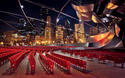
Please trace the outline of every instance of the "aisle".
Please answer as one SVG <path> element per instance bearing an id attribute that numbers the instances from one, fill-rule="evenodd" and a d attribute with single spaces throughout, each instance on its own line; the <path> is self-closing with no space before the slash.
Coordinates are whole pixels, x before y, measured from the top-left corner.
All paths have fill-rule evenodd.
<path id="1" fill-rule="evenodd" d="M 6 70 L 9 69 L 10 65 L 10 64 L 9 60 L 8 62 L 0 66 L 0 77 L 1 78 L 2 75 L 3 77 L 6 73 Z"/>
<path id="2" fill-rule="evenodd" d="M 93 72 L 89 73 L 91 74 L 97 78 L 125 78 L 125 67 L 124 69 L 117 67 L 110 66 L 105 64 L 100 64 L 96 62 L 93 62 L 87 61 L 88 65 L 87 68 Z"/>

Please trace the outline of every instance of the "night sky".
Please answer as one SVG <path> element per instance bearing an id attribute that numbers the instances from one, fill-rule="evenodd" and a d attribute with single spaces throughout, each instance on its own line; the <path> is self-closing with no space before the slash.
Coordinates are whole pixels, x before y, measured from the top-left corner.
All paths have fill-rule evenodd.
<path id="1" fill-rule="evenodd" d="M 23 14 L 19 6 L 18 1 L 19 0 L 0 0 L 0 11 L 5 11 L 19 14 L 23 15 Z M 27 16 L 28 16 L 40 19 L 40 7 L 29 3 L 23 0 L 21 0 L 22 5 L 24 5 L 24 10 Z M 59 9 L 65 4 L 67 0 L 30 0 L 37 3 L 43 4 L 49 7 L 54 8 L 57 10 L 61 10 Z M 2 13 L 0 13 L 0 19 L 2 19 L 6 21 L 15 22 L 17 22 L 20 17 L 15 16 Z M 64 8 L 63 12 L 77 18 L 76 14 L 74 10 L 71 5 L 71 3 L 70 3 Z M 74 23 L 78 22 L 78 21 L 72 19 L 63 15 L 61 15 L 61 18 L 59 22 L 60 24 L 64 25 L 64 21 L 67 19 L 71 22 L 74 22 L 72 23 L 70 24 L 72 24 L 71 27 L 72 28 L 74 27 L 73 24 Z M 5 24 L 1 22 L 0 23 L 0 31 L 4 32 L 3 31 L 11 30 L 13 28 L 11 28 Z M 57 13 L 53 11 L 49 11 L 49 15 L 52 16 L 52 23 L 55 23 L 56 22 L 56 18 L 58 13 Z M 10 24 L 12 25 L 16 27 L 16 24 Z"/>

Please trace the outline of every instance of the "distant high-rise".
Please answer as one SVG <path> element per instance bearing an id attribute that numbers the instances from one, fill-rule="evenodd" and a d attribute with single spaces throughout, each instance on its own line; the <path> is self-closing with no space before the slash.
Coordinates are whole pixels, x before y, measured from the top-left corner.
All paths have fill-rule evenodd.
<path id="1" fill-rule="evenodd" d="M 78 31 L 79 27 L 79 24 L 75 24 L 75 36 L 76 42 L 78 40 L 78 36 L 79 30 Z"/>
<path id="2" fill-rule="evenodd" d="M 61 25 L 58 25 L 56 28 L 56 43 L 63 44 L 64 43 L 63 38 L 64 33 L 63 28 Z"/>
<path id="3" fill-rule="evenodd" d="M 31 23 L 31 24 L 26 20 L 24 18 L 20 18 L 18 21 L 19 25 L 18 23 L 18 31 L 22 33 L 24 35 L 28 34 L 26 33 L 33 34 L 35 35 L 36 33 L 36 29 L 35 25 L 36 21 L 33 19 L 29 19 L 29 20 Z M 33 26 L 30 25 L 32 24 Z M 35 32 L 35 33 L 34 34 L 34 32 Z"/>
<path id="4" fill-rule="evenodd" d="M 41 22 L 42 20 L 41 25 L 43 27 L 45 27 L 46 23 L 45 22 L 47 18 L 48 14 L 48 9 L 46 8 L 42 8 L 41 7 L 40 12 Z"/>
<path id="5" fill-rule="evenodd" d="M 52 35 L 53 31 L 52 33 L 51 20 L 51 16 L 47 16 L 47 23 L 45 29 L 44 37 L 45 39 L 48 43 L 46 44 L 50 44 L 52 41 Z"/>
<path id="6" fill-rule="evenodd" d="M 64 34 L 64 38 L 68 38 L 66 37 L 71 35 L 69 34 L 71 34 L 69 30 L 70 28 L 70 24 L 69 20 L 66 20 L 65 23 L 65 27 Z"/>
<path id="7" fill-rule="evenodd" d="M 21 31 L 25 31 L 27 22 L 26 21 L 24 18 L 19 18 L 18 23 L 19 23 L 18 26 L 18 31 L 23 32 Z"/>
<path id="8" fill-rule="evenodd" d="M 36 35 L 34 41 L 35 41 L 35 45 L 40 45 L 41 44 L 41 40 L 42 40 L 40 35 Z"/>
<path id="9" fill-rule="evenodd" d="M 44 34 L 43 28 L 44 29 L 46 25 L 47 16 L 50 15 L 48 13 L 48 9 L 46 8 L 41 8 L 40 11 L 40 17 L 41 21 L 40 26 L 41 24 L 41 35 L 45 35 Z"/>
<path id="10" fill-rule="evenodd" d="M 85 32 L 84 33 L 84 28 L 83 24 L 75 24 L 75 40 L 79 43 L 86 43 Z"/>

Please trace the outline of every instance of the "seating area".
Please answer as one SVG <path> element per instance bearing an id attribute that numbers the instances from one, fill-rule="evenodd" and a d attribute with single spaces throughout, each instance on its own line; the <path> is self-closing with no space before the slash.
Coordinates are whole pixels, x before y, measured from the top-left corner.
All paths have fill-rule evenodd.
<path id="1" fill-rule="evenodd" d="M 65 53 L 69 53 L 70 55 L 74 55 L 73 54 L 77 56 L 78 55 L 81 57 L 85 57 L 85 56 L 89 59 L 97 58 L 99 62 L 100 61 L 106 62 L 105 61 L 105 60 L 112 61 L 114 62 L 114 66 L 116 64 L 121 64 L 122 69 L 124 67 L 125 59 L 125 53 L 120 51 L 121 52 L 117 52 L 112 50 L 113 51 L 109 50 L 64 50 L 63 48 L 62 52 Z"/>
<path id="2" fill-rule="evenodd" d="M 29 53 L 29 50 L 24 50 L 20 52 L 10 57 L 9 56 L 10 66 L 11 64 L 10 70 L 11 72 L 15 71 L 15 70 L 19 64 L 23 59 L 25 56 L 25 55 Z"/>
<path id="3" fill-rule="evenodd" d="M 86 61 L 83 61 L 83 60 L 70 57 L 61 55 L 59 54 L 57 54 L 53 52 L 51 54 L 57 57 L 64 59 L 68 61 L 71 61 L 69 62 L 81 68 L 82 69 L 84 70 L 82 71 L 86 70 Z"/>
<path id="4" fill-rule="evenodd" d="M 31 51 L 29 54 L 29 58 L 30 68 L 31 74 L 34 74 L 35 72 L 36 65 L 35 56 L 36 52 L 35 51 Z"/>
<path id="5" fill-rule="evenodd" d="M 12 49 L 0 48 L 0 54 L 8 52 L 12 50 Z"/>
<path id="6" fill-rule="evenodd" d="M 42 47 L 38 46 L 33 47 L 29 46 L 24 47 L 20 46 L 19 47 L 15 46 L 17 47 L 0 47 L 0 60 L 1 66 L 0 64 L 0 69 L 6 65 L 5 71 L 9 74 L 23 73 L 19 71 L 24 71 L 23 74 L 24 76 L 26 72 L 26 75 L 36 75 L 40 74 L 49 75 L 55 76 L 55 72 L 57 74 L 62 73 L 67 76 L 66 78 L 69 78 L 68 77 L 68 75 L 73 76 L 77 74 L 75 72 L 85 75 L 86 71 L 88 74 L 86 75 L 90 75 L 94 73 L 94 75 L 97 75 L 97 72 L 94 71 L 96 71 L 103 73 L 103 72 L 107 70 L 108 72 L 110 69 L 116 72 L 118 69 L 121 73 L 121 68 L 116 67 L 112 66 L 113 65 L 120 66 L 124 71 L 125 64 L 124 66 L 125 60 L 125 55 L 124 51 L 118 51 L 120 52 L 113 50 L 93 49 L 89 50 L 72 50 L 62 46 L 41 46 Z M 108 61 L 111 61 L 112 65 L 107 65 Z M 86 59 L 89 60 L 93 60 L 91 61 L 86 61 Z M 107 64 L 99 64 L 102 63 L 103 63 L 103 62 Z M 97 67 L 96 68 L 93 66 L 97 65 Z M 111 77 L 114 78 L 114 77 L 115 76 Z M 96 62 L 95 60 L 96 58 Z M 99 63 L 97 62 L 101 62 Z M 99 69 L 98 67 L 99 65 Z M 102 75 L 104 74 L 100 74 Z M 81 75 L 80 77 L 82 77 Z M 57 76 L 56 78 L 58 78 Z M 72 78 L 71 76 L 70 78 Z M 94 78 L 93 76 L 92 78 Z M 61 74 L 60 75 L 61 77 Z M 63 77 L 65 78 L 64 76 Z"/>
<path id="7" fill-rule="evenodd" d="M 7 50 L 3 51 L 5 50 L 0 51 L 0 63 L 1 65 L 4 61 L 8 60 L 8 56 L 9 57 L 21 51 L 14 49 L 16 50 L 12 50 L 8 49 L 10 50 Z"/>
<path id="8" fill-rule="evenodd" d="M 40 52 L 39 53 L 39 57 L 42 62 L 43 63 L 45 68 L 48 73 L 53 73 L 54 63 L 50 58 L 48 58 L 45 56 Z"/>
<path id="9" fill-rule="evenodd" d="M 56 64 L 57 65 L 64 69 L 68 72 L 70 72 L 70 62 L 61 58 L 59 58 L 53 55 L 47 53 L 46 56 L 54 61 Z"/>

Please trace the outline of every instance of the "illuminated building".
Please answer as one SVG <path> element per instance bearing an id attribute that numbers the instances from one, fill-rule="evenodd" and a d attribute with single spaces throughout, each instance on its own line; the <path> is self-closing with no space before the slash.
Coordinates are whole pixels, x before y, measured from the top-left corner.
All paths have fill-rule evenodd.
<path id="1" fill-rule="evenodd" d="M 1 45 L 5 44 L 3 43 L 4 39 L 4 36 L 2 32 L 0 32 L 0 45 Z"/>
<path id="2" fill-rule="evenodd" d="M 64 33 L 63 28 L 61 25 L 58 25 L 56 28 L 56 43 L 63 44 L 65 42 L 63 41 L 64 35 L 63 37 Z"/>
<path id="3" fill-rule="evenodd" d="M 69 20 L 66 20 L 65 23 L 65 28 L 64 32 L 65 30 L 64 34 L 64 38 L 65 38 L 71 34 L 69 30 L 67 29 L 70 29 L 70 24 Z"/>
<path id="4" fill-rule="evenodd" d="M 30 45 L 30 35 L 28 33 L 26 36 L 26 43 L 24 44 L 29 45 Z"/>
<path id="5" fill-rule="evenodd" d="M 36 35 L 35 38 L 35 45 L 40 45 L 41 43 L 41 39 L 40 35 Z"/>
<path id="6" fill-rule="evenodd" d="M 74 33 L 76 42 L 78 39 L 78 31 L 79 27 L 78 29 L 79 25 L 80 24 L 75 24 L 75 32 Z"/>
<path id="7" fill-rule="evenodd" d="M 4 32 L 4 42 L 6 46 L 12 46 L 13 44 L 13 35 L 11 35 L 15 33 L 15 31 L 7 31 L 9 32 Z"/>
<path id="8" fill-rule="evenodd" d="M 40 15 L 41 23 L 40 21 L 41 28 L 41 34 L 44 35 L 44 31 L 42 29 L 45 28 L 46 24 L 46 22 L 45 22 L 47 18 L 49 12 L 47 11 L 50 11 L 46 8 L 41 8 L 40 11 Z"/>
<path id="9" fill-rule="evenodd" d="M 46 40 L 45 42 L 44 36 L 40 36 L 39 40 L 41 45 L 46 45 Z"/>
<path id="10" fill-rule="evenodd" d="M 32 23 L 30 24 L 29 22 L 23 18 L 20 18 L 18 21 L 19 23 L 18 27 L 18 31 L 23 35 L 25 35 L 29 33 L 30 35 L 31 33 L 35 35 L 36 33 L 37 32 L 33 29 L 35 28 L 31 26 L 31 24 L 34 25 L 35 27 L 36 21 L 35 20 L 30 18 L 29 21 Z"/>
<path id="11" fill-rule="evenodd" d="M 70 27 L 70 23 L 69 20 L 65 20 L 65 24 L 64 33 L 64 42 L 65 44 L 69 44 L 70 43 L 70 39 L 71 31 L 69 31 Z"/>
<path id="12" fill-rule="evenodd" d="M 84 28 L 83 24 L 75 24 L 75 39 L 77 43 L 86 43 L 85 32 L 84 33 Z"/>
<path id="13" fill-rule="evenodd" d="M 42 21 L 46 21 L 48 14 L 48 9 L 44 8 L 42 8 L 40 9 L 40 13 L 41 21 L 42 19 L 41 25 L 44 26 L 46 25 L 46 23 Z"/>
<path id="14" fill-rule="evenodd" d="M 21 45 L 23 41 L 23 37 L 20 36 L 22 35 L 20 35 L 15 31 L 7 31 L 9 32 L 4 32 L 4 45 L 7 46 L 16 46 L 14 45 L 19 46 Z"/>
<path id="15" fill-rule="evenodd" d="M 45 30 L 44 37 L 47 42 L 47 44 L 51 44 L 52 42 L 52 32 L 51 21 L 51 17 L 49 16 L 47 16 L 47 24 L 45 28 Z"/>

